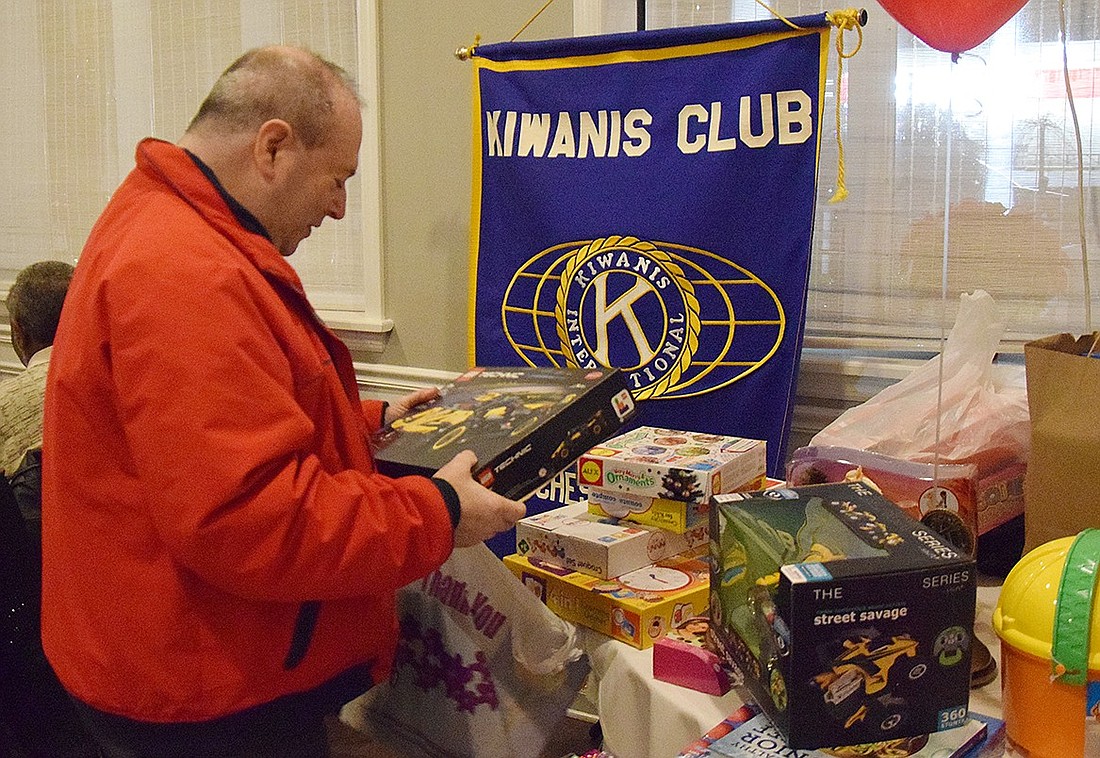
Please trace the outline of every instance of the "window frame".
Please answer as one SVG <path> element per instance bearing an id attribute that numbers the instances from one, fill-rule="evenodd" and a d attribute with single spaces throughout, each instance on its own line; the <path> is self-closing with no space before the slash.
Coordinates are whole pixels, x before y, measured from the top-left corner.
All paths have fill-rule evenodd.
<path id="1" fill-rule="evenodd" d="M 356 182 L 359 182 L 356 221 L 346 220 L 340 223 L 357 223 L 358 265 L 363 276 L 350 282 L 350 303 L 337 309 L 318 307 L 318 315 L 354 349 L 381 353 L 394 323 L 385 314 L 383 267 L 383 215 L 381 185 L 380 56 L 380 0 L 342 0 L 354 9 L 357 59 L 350 73 L 357 83 L 362 103 L 363 131 Z M 106 41 L 112 48 L 107 64 L 114 67 L 113 91 L 106 94 L 113 103 L 114 148 L 118 159 L 107 163 L 101 182 L 113 191 L 133 167 L 134 146 L 143 138 L 154 133 L 150 105 L 153 101 L 153 50 L 149 42 L 153 28 L 153 0 L 107 0 L 112 19 L 126 19 L 126 23 L 113 23 Z M 284 39 L 279 29 L 267 25 L 267 4 L 259 0 L 239 0 L 241 21 L 240 50 Z M 0 289 L 6 297 L 16 274 L 28 262 L 23 248 L 0 253 Z M 311 284 L 307 275 L 302 277 L 304 286 L 315 302 L 321 301 L 319 285 Z M 82 241 L 71 255 L 75 263 Z"/>

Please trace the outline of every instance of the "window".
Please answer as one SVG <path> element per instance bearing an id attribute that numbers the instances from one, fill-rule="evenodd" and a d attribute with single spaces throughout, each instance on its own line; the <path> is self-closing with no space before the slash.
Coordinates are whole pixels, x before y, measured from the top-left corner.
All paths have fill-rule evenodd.
<path id="1" fill-rule="evenodd" d="M 0 28 L 0 56 L 4 56 L 3 99 L 9 105 L 0 116 L 0 139 L 8 148 L 0 159 L 5 180 L 0 186 L 0 279 L 10 284 L 18 270 L 33 261 L 48 258 L 76 261 L 89 230 L 117 185 L 132 167 L 135 145 L 145 135 L 176 141 L 220 72 L 244 50 L 269 42 L 301 43 L 339 64 L 356 78 L 365 103 L 359 177 L 350 184 L 347 217 L 341 224 L 327 223 L 312 235 L 292 259 L 315 305 L 331 326 L 343 329 L 382 332 L 390 328 L 381 311 L 380 218 L 378 182 L 377 0 L 161 0 L 86 0 L 76 3 L 59 0 L 8 3 L 5 22 Z"/>
<path id="2" fill-rule="evenodd" d="M 830 55 L 806 339 L 807 347 L 937 352 L 941 327 L 951 327 L 960 293 L 983 288 L 995 297 L 1006 325 L 1005 348 L 1018 350 L 1023 341 L 1050 333 L 1087 331 L 1097 326 L 1086 323 L 1085 284 L 1078 204 L 1082 196 L 1086 210 L 1085 236 L 1092 292 L 1100 290 L 1097 214 L 1100 209 L 1100 51 L 1100 14 L 1094 2 L 1067 1 L 1067 56 L 1083 144 L 1084 182 L 1078 182 L 1074 127 L 1064 89 L 1058 0 L 1032 0 L 991 38 L 953 63 L 949 54 L 933 50 L 897 24 L 879 5 L 869 5 L 862 50 L 845 64 L 841 93 L 844 155 L 849 199 L 836 205 L 827 203 L 836 186 L 837 148 L 834 131 L 836 55 Z M 653 28 L 769 18 L 771 14 L 753 0 L 647 0 L 646 26 Z M 574 0 L 577 33 L 621 32 L 635 28 L 636 0 Z M 768 4 L 788 16 L 821 13 L 822 5 L 801 0 L 779 0 Z M 943 293 L 945 213 L 948 218 L 946 298 Z M 855 33 L 846 34 L 846 50 L 855 47 Z"/>

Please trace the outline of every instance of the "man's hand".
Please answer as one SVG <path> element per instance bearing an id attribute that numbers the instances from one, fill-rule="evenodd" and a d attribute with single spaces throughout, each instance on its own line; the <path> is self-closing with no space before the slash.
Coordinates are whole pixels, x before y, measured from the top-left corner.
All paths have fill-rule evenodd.
<path id="1" fill-rule="evenodd" d="M 512 527 L 527 512 L 524 504 L 506 498 L 489 490 L 473 479 L 472 470 L 477 461 L 476 455 L 471 451 L 467 450 L 460 453 L 437 471 L 435 475 L 451 484 L 459 496 L 461 513 L 455 536 L 455 547 L 466 547 L 474 545 Z"/>
<path id="2" fill-rule="evenodd" d="M 434 400 L 440 397 L 439 388 L 429 387 L 412 392 L 395 401 L 388 404 L 385 413 L 384 423 L 388 425 L 408 414 L 411 410 L 420 405 Z"/>

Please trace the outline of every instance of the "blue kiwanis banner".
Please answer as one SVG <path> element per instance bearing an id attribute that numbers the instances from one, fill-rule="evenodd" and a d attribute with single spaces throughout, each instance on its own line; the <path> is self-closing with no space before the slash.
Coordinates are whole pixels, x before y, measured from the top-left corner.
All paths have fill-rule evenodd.
<path id="1" fill-rule="evenodd" d="M 829 26 L 823 15 L 791 19 L 797 30 L 778 20 L 527 43 L 485 45 L 475 49 L 471 319 L 470 356 L 475 365 L 615 366 L 625 370 L 641 409 L 638 423 L 692 431 L 767 439 L 770 474 L 782 475 L 803 332 Z"/>

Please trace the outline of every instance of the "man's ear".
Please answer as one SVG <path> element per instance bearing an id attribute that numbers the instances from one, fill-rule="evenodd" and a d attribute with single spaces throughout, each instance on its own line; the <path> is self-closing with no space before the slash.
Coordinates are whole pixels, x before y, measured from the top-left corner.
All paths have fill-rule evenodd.
<path id="1" fill-rule="evenodd" d="M 273 119 L 262 124 L 257 133 L 253 143 L 253 158 L 262 176 L 269 181 L 275 178 L 276 174 L 289 156 L 292 149 L 296 146 L 297 140 L 292 128 L 287 122 L 281 119 Z"/>
<path id="2" fill-rule="evenodd" d="M 13 320 L 10 324 L 10 333 L 12 346 L 17 356 L 22 363 L 26 365 L 30 356 L 27 353 L 27 348 L 25 334 L 21 326 L 17 321 Z"/>

